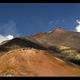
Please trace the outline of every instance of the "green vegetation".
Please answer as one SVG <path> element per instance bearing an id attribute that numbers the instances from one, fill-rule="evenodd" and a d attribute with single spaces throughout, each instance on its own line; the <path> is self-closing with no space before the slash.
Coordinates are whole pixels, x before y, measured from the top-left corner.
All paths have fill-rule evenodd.
<path id="1" fill-rule="evenodd" d="M 64 58 L 76 60 L 80 60 L 80 52 L 77 50 L 70 47 L 64 46 L 58 46 L 54 47 L 55 46 L 49 48 L 52 49 L 52 50 L 57 52 L 58 54 L 59 52 L 60 57 L 61 55 L 63 59 Z"/>
<path id="2" fill-rule="evenodd" d="M 78 60 L 80 60 L 80 54 L 75 55 L 77 56 L 73 56 L 73 59 Z"/>

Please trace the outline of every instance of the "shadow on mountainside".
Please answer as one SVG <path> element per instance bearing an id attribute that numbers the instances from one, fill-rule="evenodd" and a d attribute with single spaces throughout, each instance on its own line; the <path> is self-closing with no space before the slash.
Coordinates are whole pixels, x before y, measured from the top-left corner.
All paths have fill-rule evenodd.
<path id="1" fill-rule="evenodd" d="M 2 45 L 0 45 L 0 51 L 4 52 L 2 51 L 8 51 L 12 49 L 23 48 L 33 48 L 46 50 L 46 48 L 39 44 L 38 44 L 26 39 L 27 40 L 19 38 L 15 38 Z"/>

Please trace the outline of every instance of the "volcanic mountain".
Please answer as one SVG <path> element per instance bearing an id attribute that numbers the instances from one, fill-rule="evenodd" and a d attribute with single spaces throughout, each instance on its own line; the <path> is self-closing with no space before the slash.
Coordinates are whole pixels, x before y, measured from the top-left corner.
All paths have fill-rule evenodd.
<path id="1" fill-rule="evenodd" d="M 31 38 L 35 39 L 36 40 L 42 44 L 43 45 L 45 45 L 49 47 L 50 46 L 57 46 L 62 45 L 67 46 L 78 49 L 80 48 L 80 43 L 79 45 L 80 41 L 80 33 L 79 32 L 75 32 L 63 29 L 64 28 L 58 28 L 53 31 L 49 32 L 47 32 L 39 33 L 35 35 L 34 34 Z"/>
<path id="2" fill-rule="evenodd" d="M 80 60 L 80 42 L 80 33 L 76 32 L 74 32 L 62 29 L 63 28 L 57 28 L 56 30 L 48 32 L 42 32 L 35 35 L 30 36 L 26 37 L 17 37 L 11 40 L 5 41 L 0 45 L 0 76 L 80 76 L 80 64 L 79 66 Z M 77 61 L 79 62 L 76 62 Z"/>

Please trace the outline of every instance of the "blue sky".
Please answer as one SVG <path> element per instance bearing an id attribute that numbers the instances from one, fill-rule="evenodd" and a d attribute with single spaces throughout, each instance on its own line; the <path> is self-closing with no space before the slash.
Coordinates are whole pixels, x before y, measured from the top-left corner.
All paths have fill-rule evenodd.
<path id="1" fill-rule="evenodd" d="M 32 4 L 28 3 L 8 3 L 2 4 L 1 2 L 0 7 L 0 34 L 3 35 L 8 35 L 10 34 L 16 36 L 25 36 L 35 34 L 39 32 L 44 32 L 53 30 L 58 27 L 60 27 L 70 30 L 75 31 L 75 28 L 78 24 L 76 22 L 77 19 L 80 20 L 80 4 L 76 3 L 77 4 L 64 3 L 60 4 L 62 3 L 51 3 L 53 4 L 49 3 L 30 3 Z"/>

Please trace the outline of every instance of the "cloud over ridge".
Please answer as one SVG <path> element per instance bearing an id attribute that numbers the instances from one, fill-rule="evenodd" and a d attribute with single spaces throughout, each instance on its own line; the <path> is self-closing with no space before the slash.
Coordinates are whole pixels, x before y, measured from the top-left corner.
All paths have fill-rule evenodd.
<path id="1" fill-rule="evenodd" d="M 76 29 L 77 32 L 80 32 L 80 21 L 78 20 L 75 21 L 78 23 L 78 24 L 75 29 Z"/>
<path id="2" fill-rule="evenodd" d="M 1 27 L 0 34 L 0 43 L 6 40 L 9 40 L 13 39 L 16 34 L 17 36 L 17 32 L 15 31 L 17 31 L 16 24 L 14 21 L 10 20 L 8 23 L 4 24 L 1 26 L 0 27 Z"/>

